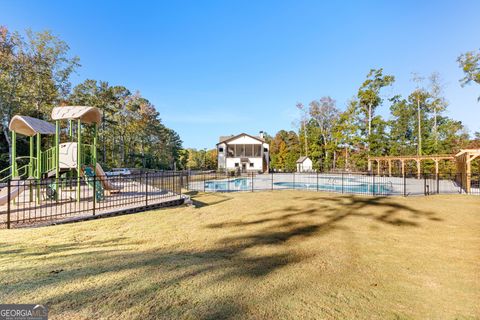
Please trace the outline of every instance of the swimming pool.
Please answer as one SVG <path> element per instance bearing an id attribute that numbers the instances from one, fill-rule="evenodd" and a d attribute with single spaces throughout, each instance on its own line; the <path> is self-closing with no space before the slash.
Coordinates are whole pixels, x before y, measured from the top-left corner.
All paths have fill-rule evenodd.
<path id="1" fill-rule="evenodd" d="M 205 191 L 216 191 L 220 192 L 233 191 L 245 191 L 251 189 L 250 185 L 250 180 L 246 178 L 237 178 L 235 179 L 221 180 L 205 181 Z"/>
<path id="2" fill-rule="evenodd" d="M 316 183 L 286 182 L 277 182 L 273 184 L 276 186 L 283 187 L 289 189 L 300 189 L 311 190 L 343 192 L 352 193 L 370 193 L 383 194 L 390 193 L 393 189 L 388 185 L 384 184 L 380 184 L 362 183 L 342 185 L 336 184 L 318 184 L 318 189 Z"/>
<path id="3" fill-rule="evenodd" d="M 344 179 L 343 184 L 342 184 L 341 180 L 334 179 L 330 178 L 320 179 L 317 187 L 317 183 L 280 181 L 274 182 L 268 178 L 261 179 L 241 178 L 222 180 L 213 180 L 205 181 L 204 187 L 205 191 L 214 192 L 244 191 L 255 190 L 288 189 L 294 189 L 328 191 L 352 193 L 375 194 L 390 194 L 393 190 L 392 184 L 380 183 L 376 183 L 374 184 L 368 181 L 360 180 L 353 178 Z"/>

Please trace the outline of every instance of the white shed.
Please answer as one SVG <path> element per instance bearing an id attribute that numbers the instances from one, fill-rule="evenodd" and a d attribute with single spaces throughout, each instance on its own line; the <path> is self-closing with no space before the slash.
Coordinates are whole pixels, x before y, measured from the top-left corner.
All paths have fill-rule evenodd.
<path id="1" fill-rule="evenodd" d="M 312 162 L 310 158 L 306 156 L 302 156 L 296 161 L 297 171 L 298 172 L 308 172 L 313 170 L 312 166 Z"/>

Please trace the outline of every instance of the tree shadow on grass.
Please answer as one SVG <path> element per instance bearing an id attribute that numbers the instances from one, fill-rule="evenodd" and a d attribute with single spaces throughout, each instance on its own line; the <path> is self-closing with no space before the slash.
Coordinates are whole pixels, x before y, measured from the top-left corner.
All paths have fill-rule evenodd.
<path id="1" fill-rule="evenodd" d="M 393 226 L 420 227 L 420 218 L 437 221 L 442 221 L 433 212 L 421 211 L 409 206 L 398 203 L 386 197 L 376 197 L 372 198 L 358 197 L 351 195 L 338 197 L 319 196 L 304 198 L 298 198 L 297 201 L 304 201 L 305 205 L 297 206 L 288 205 L 284 207 L 270 210 L 255 214 L 259 219 L 229 221 L 206 225 L 211 229 L 219 229 L 228 228 L 236 230 L 241 230 L 253 226 L 257 227 L 256 232 L 225 238 L 225 242 L 235 242 L 248 243 L 247 247 L 267 244 L 271 245 L 280 244 L 294 238 L 316 236 L 323 234 L 339 227 L 339 223 L 348 218 L 363 218 Z"/>
<path id="2" fill-rule="evenodd" d="M 207 206 L 216 205 L 230 200 L 233 199 L 225 194 L 213 193 L 206 193 L 208 194 L 202 193 L 204 194 L 195 194 L 195 195 L 191 197 L 192 202 L 196 208 L 199 208 Z"/>
<path id="3" fill-rule="evenodd" d="M 201 307 L 206 309 L 193 318 L 202 319 L 223 319 L 234 318 L 240 314 L 243 307 L 232 298 L 221 302 L 225 298 L 221 292 L 213 297 L 203 298 L 201 291 L 207 288 L 214 290 L 242 278 L 254 279 L 264 277 L 273 271 L 300 260 L 300 258 L 286 253 L 249 256 L 240 254 L 241 248 L 232 246 L 196 252 L 192 251 L 166 251 L 120 252 L 107 249 L 102 250 L 100 244 L 91 246 L 91 251 L 71 254 L 66 261 L 60 261 L 57 256 L 52 257 L 50 263 L 17 270 L 8 270 L 11 277 L 1 279 L 0 300 L 9 302 L 9 297 L 20 296 L 24 293 L 41 293 L 48 291 L 47 297 L 38 302 L 49 306 L 53 315 L 63 312 L 79 312 L 87 308 L 92 308 L 99 300 L 110 305 L 109 314 L 103 314 L 99 311 L 91 310 L 91 318 L 102 317 L 119 316 L 135 305 L 158 300 L 158 304 L 147 303 L 142 318 L 151 319 L 163 317 L 168 318 L 178 318 L 186 311 Z M 184 295 L 189 298 L 176 296 L 179 286 L 192 286 Z M 171 306 L 167 306 L 161 301 L 165 292 L 169 298 L 176 300 Z M 60 289 L 73 283 L 87 283 L 91 285 L 71 288 L 67 290 Z M 102 277 L 113 276 L 111 282 L 102 282 Z M 200 284 L 195 284 L 195 278 L 203 278 Z"/>
<path id="4" fill-rule="evenodd" d="M 6 255 L 15 254 L 20 259 L 42 259 L 48 255 L 56 253 L 41 264 L 8 270 L 10 277 L 0 278 L 0 300 L 7 302 L 28 302 L 24 301 L 8 301 L 8 297 L 34 292 L 39 293 L 48 292 L 39 303 L 47 304 L 55 315 L 67 310 L 73 312 L 87 312 L 92 317 L 120 317 L 129 318 L 130 312 L 134 312 L 136 318 L 175 318 L 222 319 L 237 318 L 249 313 L 247 303 L 261 304 L 262 297 L 253 297 L 251 302 L 239 301 L 236 297 L 239 289 L 222 291 L 232 283 L 257 283 L 274 272 L 313 258 L 316 253 L 300 254 L 284 244 L 297 244 L 312 237 L 323 236 L 335 230 L 348 231 L 349 227 L 342 224 L 346 218 L 366 219 L 394 227 L 420 227 L 424 220 L 438 219 L 433 212 L 423 212 L 411 207 L 381 197 L 369 198 L 350 196 L 333 197 L 320 195 L 298 199 L 300 204 L 280 206 L 274 209 L 250 215 L 253 219 L 238 220 L 238 216 L 226 221 L 205 226 L 210 231 L 225 229 L 228 236 L 221 238 L 214 244 L 204 249 L 200 246 L 196 249 L 152 248 L 141 250 L 127 250 L 136 243 L 127 238 L 114 238 L 103 241 L 92 240 L 75 243 L 66 243 L 45 247 L 40 246 L 21 252 L 3 243 L 1 248 Z M 122 250 L 111 249 L 118 243 L 122 244 Z M 101 299 L 103 308 L 94 308 Z M 69 287 L 73 282 L 79 286 Z M 275 290 L 276 296 L 283 293 Z M 141 310 L 134 307 L 142 304 Z M 288 285 L 281 290 L 289 290 Z"/>
<path id="5" fill-rule="evenodd" d="M 13 249 L 2 250 L 2 247 L 7 248 L 11 248 L 11 245 L 5 244 L 0 244 L 0 257 L 7 257 L 2 255 L 14 254 L 21 258 L 28 258 L 26 257 L 34 258 L 37 256 L 42 256 L 50 254 L 54 254 L 63 253 L 67 256 L 71 254 L 70 250 L 71 251 L 76 251 L 82 249 L 88 249 L 94 247 L 99 247 L 103 249 L 107 246 L 111 247 L 121 242 L 126 240 L 128 238 L 122 237 L 110 238 L 112 239 L 102 240 L 84 241 L 70 242 L 66 242 L 57 244 L 53 244 L 35 245 L 30 244 L 27 246 L 19 248 L 18 246 Z M 135 243 L 131 243 L 132 245 Z"/>

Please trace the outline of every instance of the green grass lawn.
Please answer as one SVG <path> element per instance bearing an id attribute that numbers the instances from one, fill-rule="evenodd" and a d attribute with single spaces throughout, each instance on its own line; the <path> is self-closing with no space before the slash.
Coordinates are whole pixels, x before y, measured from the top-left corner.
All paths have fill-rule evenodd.
<path id="1" fill-rule="evenodd" d="M 208 195 L 201 194 L 194 196 L 199 208 L 187 207 L 167 209 L 73 224 L 32 229 L 0 230 L 0 302 L 5 303 L 41 303 L 50 306 L 50 319 L 228 319 L 480 319 L 480 197 L 460 196 L 441 196 L 398 198 L 365 197 L 298 191 L 267 192 Z"/>

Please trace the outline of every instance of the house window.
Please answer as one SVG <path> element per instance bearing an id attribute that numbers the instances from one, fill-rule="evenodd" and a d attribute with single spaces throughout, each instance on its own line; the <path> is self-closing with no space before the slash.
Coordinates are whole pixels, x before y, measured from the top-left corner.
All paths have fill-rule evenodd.
<path id="1" fill-rule="evenodd" d="M 250 165 L 249 163 L 250 167 L 254 167 L 254 163 L 250 163 Z"/>
<path id="2" fill-rule="evenodd" d="M 239 167 L 239 163 L 235 163 L 235 167 Z"/>
<path id="3" fill-rule="evenodd" d="M 221 154 L 224 150 L 223 147 L 219 147 L 219 149 L 218 149 Z"/>

